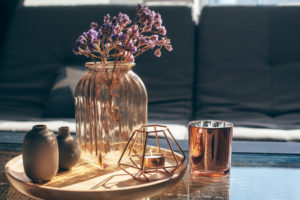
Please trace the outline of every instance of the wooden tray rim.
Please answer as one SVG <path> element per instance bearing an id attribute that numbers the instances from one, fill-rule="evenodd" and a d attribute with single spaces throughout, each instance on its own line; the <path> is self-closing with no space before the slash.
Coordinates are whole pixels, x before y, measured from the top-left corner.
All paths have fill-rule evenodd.
<path id="1" fill-rule="evenodd" d="M 180 179 L 184 174 L 187 168 L 187 163 L 186 158 L 180 167 L 175 171 L 179 172 L 167 178 L 161 180 L 157 180 L 149 183 L 144 182 L 138 185 L 125 187 L 121 188 L 117 188 L 102 190 L 74 190 L 56 187 L 47 186 L 33 183 L 34 182 L 23 181 L 14 176 L 10 173 L 11 168 L 10 167 L 11 165 L 19 160 L 23 162 L 22 158 L 22 154 L 21 154 L 17 156 L 8 161 L 6 165 L 5 166 L 5 174 L 16 181 L 17 181 L 22 184 L 25 184 L 31 187 L 35 187 L 37 188 L 55 191 L 68 192 L 77 193 L 75 192 L 86 193 L 99 193 L 103 192 L 103 193 L 119 191 L 124 191 L 133 190 L 150 187 L 155 185 L 162 184 L 169 181 L 174 180 Z M 177 152 L 173 152 L 179 157 L 183 158 L 183 156 Z M 160 148 L 165 151 L 169 151 L 170 150 Z M 10 181 L 9 177 L 8 180 Z"/>

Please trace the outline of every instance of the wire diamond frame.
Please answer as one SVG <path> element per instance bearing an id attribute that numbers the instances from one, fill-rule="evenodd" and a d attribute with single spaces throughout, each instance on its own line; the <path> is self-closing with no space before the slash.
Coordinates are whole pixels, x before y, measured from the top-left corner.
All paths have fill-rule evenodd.
<path id="1" fill-rule="evenodd" d="M 136 129 L 130 138 L 118 162 L 119 167 L 128 174 L 132 176 L 135 180 L 145 180 L 148 182 L 154 177 L 160 179 L 161 176 L 156 176 L 159 174 L 169 177 L 182 165 L 186 158 L 184 153 L 172 134 L 167 126 L 161 125 L 144 125 L 137 129 Z M 145 163 L 145 156 L 153 155 L 159 155 L 164 158 L 159 161 L 153 162 L 150 165 Z M 156 139 L 157 146 L 151 146 L 147 145 L 148 137 L 150 135 L 154 135 Z M 160 144 L 160 140 L 165 140 L 168 145 L 169 150 L 161 149 Z M 182 156 L 174 152 L 174 144 Z M 158 137 L 159 134 L 164 137 Z M 163 164 L 159 162 L 163 160 Z M 173 141 L 173 147 L 171 146 Z"/>

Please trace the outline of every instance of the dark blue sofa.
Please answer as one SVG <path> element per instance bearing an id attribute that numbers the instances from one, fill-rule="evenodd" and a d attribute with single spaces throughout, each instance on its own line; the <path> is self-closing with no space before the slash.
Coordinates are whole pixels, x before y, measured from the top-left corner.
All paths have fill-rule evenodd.
<path id="1" fill-rule="evenodd" d="M 198 25 L 192 19 L 191 8 L 184 6 L 157 6 L 151 8 L 161 13 L 174 49 L 171 53 L 164 51 L 161 58 L 156 58 L 150 52 L 136 60 L 136 65 L 133 70 L 141 77 L 147 87 L 149 99 L 149 122 L 173 124 L 186 126 L 188 121 L 196 119 L 219 119 L 231 121 L 236 125 L 234 139 L 251 139 L 251 133 L 258 139 L 276 139 L 298 141 L 300 137 L 300 13 L 300 7 L 250 6 L 203 7 Z M 73 55 L 72 50 L 75 40 L 79 34 L 88 29 L 90 21 L 101 21 L 106 12 L 114 15 L 121 11 L 133 16 L 136 6 L 109 6 L 105 5 L 87 6 L 71 6 L 25 7 L 21 5 L 10 15 L 0 20 L 6 21 L 5 29 L 1 30 L 4 38 L 0 48 L 0 130 L 9 131 L 9 121 L 20 123 L 22 128 L 11 127 L 11 131 L 24 131 L 32 125 L 27 122 L 50 121 L 64 121 L 74 124 L 74 103 L 71 88 L 67 86 L 59 88 L 53 87 L 66 76 L 66 67 L 81 67 L 87 60 Z M 187 128 L 182 128 L 176 137 L 187 140 Z"/>

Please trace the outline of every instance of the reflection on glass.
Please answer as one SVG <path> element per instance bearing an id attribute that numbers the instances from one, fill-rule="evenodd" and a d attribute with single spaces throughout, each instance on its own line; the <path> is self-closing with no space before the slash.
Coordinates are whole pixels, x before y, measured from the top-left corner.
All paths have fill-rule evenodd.
<path id="1" fill-rule="evenodd" d="M 199 176 L 191 174 L 190 176 L 189 183 L 189 198 L 187 199 L 216 199 L 229 200 L 230 198 L 230 176 L 228 175 L 221 177 L 209 177 Z"/>

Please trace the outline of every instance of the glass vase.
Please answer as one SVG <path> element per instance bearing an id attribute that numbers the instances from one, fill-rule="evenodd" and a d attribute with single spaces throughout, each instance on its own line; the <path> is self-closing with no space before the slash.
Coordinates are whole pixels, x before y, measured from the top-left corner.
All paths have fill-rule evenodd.
<path id="1" fill-rule="evenodd" d="M 147 123 L 147 109 L 148 99 L 146 89 L 142 81 L 132 70 L 134 63 L 125 63 L 115 64 L 112 62 L 107 62 L 103 64 L 99 62 L 88 62 L 85 64 L 89 69 L 78 82 L 75 93 L 75 108 L 76 122 L 76 135 L 82 151 L 82 158 L 93 164 L 99 165 L 102 169 L 113 169 L 118 167 L 118 161 L 128 141 L 134 130 Z M 144 141 L 136 141 L 140 143 Z"/>

